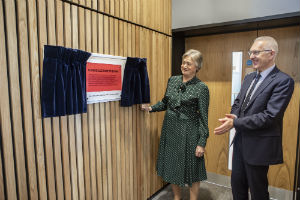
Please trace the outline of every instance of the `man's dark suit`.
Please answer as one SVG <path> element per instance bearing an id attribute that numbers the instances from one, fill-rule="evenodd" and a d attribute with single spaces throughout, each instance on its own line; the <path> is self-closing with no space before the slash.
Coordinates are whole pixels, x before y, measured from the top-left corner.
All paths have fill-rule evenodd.
<path id="1" fill-rule="evenodd" d="M 267 76 L 252 95 L 251 99 L 244 111 L 241 111 L 242 104 L 245 98 L 248 89 L 257 73 L 255 72 L 247 75 L 244 80 L 239 94 L 235 100 L 230 114 L 234 114 L 238 117 L 234 120 L 233 124 L 236 131 L 236 136 L 234 140 L 233 167 L 232 182 L 234 199 L 248 199 L 245 197 L 241 197 L 241 194 L 236 194 L 243 190 L 243 184 L 239 183 L 244 181 L 247 186 L 250 187 L 251 195 L 254 193 L 259 194 L 251 199 L 267 199 L 268 193 L 266 188 L 261 188 L 260 183 L 256 183 L 258 179 L 263 176 L 267 177 L 267 175 L 269 165 L 283 163 L 282 140 L 282 123 L 284 114 L 292 95 L 294 88 L 294 82 L 292 78 L 286 74 L 282 72 L 275 66 L 275 67 Z M 265 182 L 264 185 L 267 185 L 267 178 L 263 180 L 259 180 L 259 182 Z M 264 192 L 257 190 L 265 190 L 267 193 L 259 195 Z M 255 178 L 249 178 L 253 173 Z M 236 180 L 241 178 L 241 175 L 243 180 Z M 246 173 L 240 171 L 246 171 Z"/>

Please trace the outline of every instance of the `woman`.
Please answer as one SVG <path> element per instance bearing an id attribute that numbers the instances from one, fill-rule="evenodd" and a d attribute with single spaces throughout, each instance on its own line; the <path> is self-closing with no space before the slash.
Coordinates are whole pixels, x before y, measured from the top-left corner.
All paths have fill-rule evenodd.
<path id="1" fill-rule="evenodd" d="M 187 184 L 190 188 L 190 200 L 196 200 L 198 195 L 200 181 L 207 179 L 204 159 L 205 147 L 207 139 L 209 135 L 208 126 L 209 91 L 207 86 L 196 77 L 196 73 L 200 70 L 202 63 L 202 55 L 199 51 L 191 49 L 186 52 L 182 58 L 182 63 L 181 67 L 182 75 L 178 76 L 172 76 L 168 81 L 167 89 L 164 98 L 156 104 L 149 107 L 142 107 L 143 110 L 153 112 L 166 111 L 163 124 L 157 161 L 157 173 L 167 182 L 171 183 L 174 196 L 174 200 L 179 200 L 181 197 L 181 187 Z"/>

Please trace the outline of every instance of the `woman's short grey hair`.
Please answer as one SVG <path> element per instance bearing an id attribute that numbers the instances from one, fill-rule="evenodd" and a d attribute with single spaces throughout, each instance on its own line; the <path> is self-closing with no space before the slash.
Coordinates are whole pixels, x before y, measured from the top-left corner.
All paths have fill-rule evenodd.
<path id="1" fill-rule="evenodd" d="M 191 57 L 191 58 L 194 62 L 196 66 L 196 70 L 197 72 L 201 69 L 202 65 L 203 59 L 202 53 L 200 51 L 193 49 L 189 49 L 191 50 L 186 51 L 182 57 L 182 59 L 185 59 L 187 57 Z"/>

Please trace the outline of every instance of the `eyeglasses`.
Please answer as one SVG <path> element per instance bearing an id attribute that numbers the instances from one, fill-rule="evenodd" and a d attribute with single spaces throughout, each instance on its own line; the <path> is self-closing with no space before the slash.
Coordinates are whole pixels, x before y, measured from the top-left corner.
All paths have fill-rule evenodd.
<path id="1" fill-rule="evenodd" d="M 262 51 L 256 50 L 252 50 L 254 51 L 248 51 L 248 55 L 251 56 L 253 53 L 254 56 L 258 56 L 261 52 L 269 52 L 273 50 L 260 50 Z"/>
<path id="2" fill-rule="evenodd" d="M 187 67 L 191 67 L 194 63 L 184 61 L 183 60 L 182 65 L 186 65 Z"/>

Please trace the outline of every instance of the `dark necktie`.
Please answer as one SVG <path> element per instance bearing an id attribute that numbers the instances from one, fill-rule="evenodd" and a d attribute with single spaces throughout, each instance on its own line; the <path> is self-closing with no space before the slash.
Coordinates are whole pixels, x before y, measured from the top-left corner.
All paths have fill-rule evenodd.
<path id="1" fill-rule="evenodd" d="M 251 87 L 242 105 L 241 110 L 244 111 L 248 104 L 250 100 L 250 98 L 255 87 L 257 83 L 261 76 L 259 73 L 258 73 L 255 78 L 254 81 L 254 82 Z"/>

